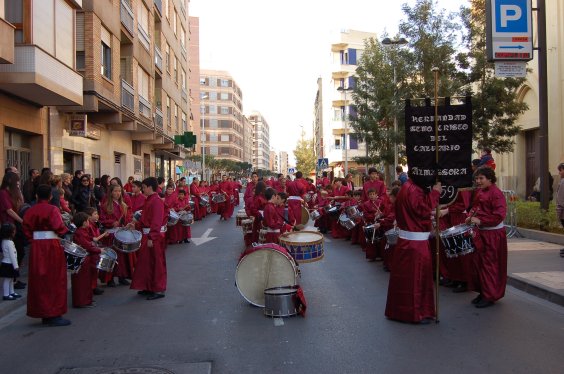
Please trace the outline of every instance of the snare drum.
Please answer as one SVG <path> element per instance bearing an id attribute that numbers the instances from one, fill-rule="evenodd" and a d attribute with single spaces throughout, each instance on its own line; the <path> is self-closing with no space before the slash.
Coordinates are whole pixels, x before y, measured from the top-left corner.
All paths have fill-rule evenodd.
<path id="1" fill-rule="evenodd" d="M 397 241 L 399 237 L 399 231 L 397 228 L 393 228 L 391 229 L 386 231 L 385 234 L 387 245 L 392 246 L 396 245 Z"/>
<path id="2" fill-rule="evenodd" d="M 329 205 L 325 207 L 326 212 L 330 215 L 335 216 L 337 216 L 339 213 L 340 208 L 339 206 L 335 206 Z"/>
<path id="3" fill-rule="evenodd" d="M 288 232 L 281 235 L 279 239 L 280 244 L 285 247 L 298 263 L 303 262 L 311 262 L 321 260 L 324 255 L 324 239 L 322 234 L 314 231 L 302 231 L 298 232 Z"/>
<path id="4" fill-rule="evenodd" d="M 114 267 L 117 262 L 117 253 L 110 248 L 104 248 L 102 252 L 99 257 L 98 261 L 96 264 L 96 268 L 103 271 L 110 273 L 112 272 Z"/>
<path id="5" fill-rule="evenodd" d="M 241 224 L 242 230 L 244 234 L 248 234 L 252 233 L 254 219 L 250 218 L 248 219 L 244 219 Z"/>
<path id="6" fill-rule="evenodd" d="M 364 227 L 365 238 L 367 243 L 373 244 L 380 241 L 382 238 L 382 236 L 380 228 L 376 229 L 374 224 L 365 226 Z"/>
<path id="7" fill-rule="evenodd" d="M 266 316 L 275 317 L 287 317 L 297 315 L 299 302 L 297 293 L 300 286 L 294 286 L 276 287 L 265 289 L 264 292 L 265 302 L 264 313 Z"/>
<path id="8" fill-rule="evenodd" d="M 141 246 L 142 232 L 135 230 L 119 229 L 114 235 L 113 248 L 122 252 L 129 253 L 137 251 Z"/>
<path id="9" fill-rule="evenodd" d="M 200 197 L 200 206 L 204 207 L 208 207 L 210 204 L 210 199 L 208 194 L 201 194 Z"/>
<path id="10" fill-rule="evenodd" d="M 310 218 L 312 221 L 316 221 L 318 219 L 322 216 L 322 212 L 321 214 L 320 210 L 312 210 L 310 213 Z"/>
<path id="11" fill-rule="evenodd" d="M 180 212 L 179 215 L 179 220 L 182 226 L 189 226 L 193 224 L 194 222 L 194 216 L 192 213 L 188 212 Z"/>
<path id="12" fill-rule="evenodd" d="M 267 229 L 260 229 L 259 232 L 259 243 L 263 244 L 266 243 L 266 239 Z"/>
<path id="13" fill-rule="evenodd" d="M 81 247 L 74 243 L 65 239 L 61 239 L 61 244 L 64 250 L 67 264 L 67 270 L 72 274 L 76 274 L 80 269 L 87 255 L 87 251 Z"/>
<path id="14" fill-rule="evenodd" d="M 347 214 L 344 213 L 339 216 L 339 224 L 343 227 L 348 230 L 352 230 L 356 225 L 355 222 L 348 217 Z"/>
<path id="15" fill-rule="evenodd" d="M 212 200 L 216 203 L 222 203 L 226 201 L 226 198 L 224 194 L 222 193 L 215 193 L 217 194 L 213 195 Z"/>
<path id="16" fill-rule="evenodd" d="M 242 221 L 248 218 L 248 217 L 244 210 L 243 211 L 239 211 L 236 215 L 236 226 L 242 226 Z"/>
<path id="17" fill-rule="evenodd" d="M 286 249 L 278 245 L 271 243 L 250 248 L 244 252 L 238 263 L 235 276 L 236 285 L 243 298 L 253 305 L 261 307 L 265 307 L 265 289 L 277 287 L 293 286 L 297 284 L 298 274 L 298 266 Z"/>
<path id="18" fill-rule="evenodd" d="M 471 253 L 475 250 L 473 242 L 473 238 L 474 234 L 472 226 L 465 224 L 461 224 L 447 229 L 440 232 L 440 238 L 445 248 L 445 253 L 448 258 L 453 258 Z"/>
<path id="19" fill-rule="evenodd" d="M 353 219 L 360 218 L 362 215 L 361 211 L 359 210 L 357 206 L 349 206 L 345 208 L 345 212 L 349 218 Z"/>
<path id="20" fill-rule="evenodd" d="M 169 217 L 167 222 L 167 226 L 173 226 L 177 224 L 180 218 L 179 214 L 174 211 L 175 210 L 170 210 L 169 213 Z"/>

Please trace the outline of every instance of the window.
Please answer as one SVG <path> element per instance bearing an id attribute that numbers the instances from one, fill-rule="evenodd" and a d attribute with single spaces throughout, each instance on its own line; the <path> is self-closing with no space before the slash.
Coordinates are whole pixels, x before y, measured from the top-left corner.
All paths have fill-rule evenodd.
<path id="1" fill-rule="evenodd" d="M 200 85 L 206 85 L 206 78 L 202 77 L 200 77 Z"/>
<path id="2" fill-rule="evenodd" d="M 85 59 L 84 36 L 84 13 L 78 11 L 76 14 L 76 70 L 85 70 Z"/>
<path id="3" fill-rule="evenodd" d="M 218 147 L 216 146 L 211 146 L 209 149 L 209 154 L 214 155 L 218 155 Z"/>
<path id="4" fill-rule="evenodd" d="M 168 20 L 169 16 L 169 0 L 163 0 L 162 3 L 163 10 L 163 14 Z"/>
<path id="5" fill-rule="evenodd" d="M 210 92 L 209 95 L 209 99 L 212 100 L 217 100 L 217 92 Z"/>
<path id="6" fill-rule="evenodd" d="M 210 79 L 209 77 L 209 86 L 212 87 L 217 87 L 217 80 L 215 78 L 211 77 Z"/>
<path id="7" fill-rule="evenodd" d="M 142 1 L 138 1 L 139 6 L 138 7 L 138 25 L 148 36 L 149 34 L 149 11 Z"/>
<path id="8" fill-rule="evenodd" d="M 218 120 L 216 119 L 210 119 L 209 122 L 209 128 L 213 129 L 217 129 L 218 127 Z"/>
<path id="9" fill-rule="evenodd" d="M 229 94 L 224 92 L 223 91 L 220 95 L 221 100 L 228 100 L 229 98 Z"/>
<path id="10" fill-rule="evenodd" d="M 210 105 L 209 108 L 209 113 L 212 114 L 217 114 L 217 106 L 215 105 Z"/>
<path id="11" fill-rule="evenodd" d="M 222 78 L 220 83 L 221 87 L 230 87 L 229 80 L 223 79 Z"/>
<path id="12" fill-rule="evenodd" d="M 229 142 L 229 135 L 227 134 L 223 134 L 220 136 L 220 140 L 223 142 Z"/>
<path id="13" fill-rule="evenodd" d="M 178 115 L 178 105 L 174 104 L 174 112 L 175 122 L 175 126 L 174 126 L 177 132 L 180 132 L 179 126 Z"/>
<path id="14" fill-rule="evenodd" d="M 182 67 L 181 70 L 181 80 L 180 78 L 181 87 L 184 89 L 186 89 L 186 74 L 184 69 Z"/>
<path id="15" fill-rule="evenodd" d="M 187 118 L 186 113 L 182 112 L 182 132 L 184 132 L 188 131 L 187 122 Z"/>
<path id="16" fill-rule="evenodd" d="M 177 13 L 175 7 L 172 11 L 172 16 L 171 14 L 172 22 L 172 26 L 171 24 L 174 34 L 177 35 Z"/>
<path id="17" fill-rule="evenodd" d="M 164 46 L 165 52 L 165 64 L 167 72 L 170 74 L 170 48 L 168 43 L 166 41 L 165 43 L 165 48 Z"/>
<path id="18" fill-rule="evenodd" d="M 111 73 L 111 50 L 110 46 L 109 46 L 103 42 L 101 42 L 101 74 L 106 77 L 106 78 L 111 79 L 112 74 Z"/>
<path id="19" fill-rule="evenodd" d="M 173 76 L 172 76 L 176 84 L 178 85 L 178 61 L 175 57 L 173 60 Z"/>
<path id="20" fill-rule="evenodd" d="M 225 106 L 221 106 L 220 109 L 220 113 L 223 114 L 229 114 L 229 107 Z"/>
<path id="21" fill-rule="evenodd" d="M 186 49 L 186 45 L 185 40 L 186 34 L 185 30 L 183 26 L 181 26 L 180 29 L 180 43 L 183 50 L 185 50 Z"/>
<path id="22" fill-rule="evenodd" d="M 335 139 L 335 148 L 336 150 L 340 150 L 341 148 L 341 139 Z"/>
<path id="23" fill-rule="evenodd" d="M 149 75 L 142 68 L 138 67 L 138 76 L 137 89 L 139 96 L 140 96 L 146 100 L 149 101 Z"/>
<path id="24" fill-rule="evenodd" d="M 169 127 L 171 127 L 171 112 L 170 101 L 170 97 L 168 96 L 166 96 L 166 101 L 167 125 Z"/>
<path id="25" fill-rule="evenodd" d="M 210 132 L 209 137 L 210 142 L 217 142 L 218 140 L 218 135 L 215 133 L 211 133 Z"/>
<path id="26" fill-rule="evenodd" d="M 358 149 L 358 139 L 356 134 L 349 134 L 349 149 Z"/>

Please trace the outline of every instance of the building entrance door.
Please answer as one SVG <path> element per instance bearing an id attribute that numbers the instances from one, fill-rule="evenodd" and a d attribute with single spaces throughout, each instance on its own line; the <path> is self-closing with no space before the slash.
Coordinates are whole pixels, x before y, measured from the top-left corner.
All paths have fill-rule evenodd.
<path id="1" fill-rule="evenodd" d="M 526 148 L 526 175 L 525 179 L 526 187 L 526 196 L 530 196 L 533 191 L 533 187 L 538 177 L 540 176 L 537 159 L 538 155 L 539 137 L 539 129 L 525 132 Z"/>

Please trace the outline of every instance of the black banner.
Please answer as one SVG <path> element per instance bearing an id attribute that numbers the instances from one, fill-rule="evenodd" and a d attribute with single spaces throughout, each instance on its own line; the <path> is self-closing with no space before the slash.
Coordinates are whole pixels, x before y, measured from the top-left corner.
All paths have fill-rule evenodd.
<path id="1" fill-rule="evenodd" d="M 435 184 L 437 171 L 444 190 L 441 195 L 441 203 L 445 204 L 452 201 L 456 196 L 458 188 L 468 187 L 472 186 L 471 158 L 472 154 L 472 106 L 470 97 L 467 97 L 463 105 L 450 105 L 450 98 L 445 98 L 445 105 L 438 107 L 438 146 L 439 150 L 438 163 L 436 161 L 435 118 L 435 107 L 430 105 L 430 100 L 426 98 L 426 105 L 418 107 L 411 106 L 410 100 L 406 100 L 405 111 L 405 129 L 407 161 L 411 179 L 418 185 L 424 188 L 429 188 Z"/>

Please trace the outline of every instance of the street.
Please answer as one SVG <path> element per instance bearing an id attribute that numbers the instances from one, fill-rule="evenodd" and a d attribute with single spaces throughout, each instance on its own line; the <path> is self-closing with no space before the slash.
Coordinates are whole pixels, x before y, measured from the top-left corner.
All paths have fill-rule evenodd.
<path id="1" fill-rule="evenodd" d="M 445 287 L 440 290 L 440 324 L 414 325 L 389 321 L 384 316 L 388 276 L 379 262 L 367 263 L 359 246 L 352 246 L 348 241 L 331 239 L 325 243 L 325 258 L 320 261 L 301 265 L 301 284 L 308 302 L 307 317 L 266 318 L 261 308 L 251 306 L 242 298 L 234 284 L 236 262 L 244 246 L 240 227 L 235 227 L 235 217 L 225 223 L 213 215 L 192 226 L 194 238 L 208 237 L 185 244 L 169 246 L 167 251 L 168 287 L 165 299 L 147 301 L 125 286 L 107 289 L 104 295 L 96 296 L 97 307 L 90 309 L 70 309 L 66 317 L 72 320 L 72 326 L 57 328 L 43 327 L 38 320 L 25 317 L 25 305 L 0 320 L 0 338 L 3 347 L 0 352 L 1 372 L 10 374 L 143 372 L 160 373 L 489 373 L 561 373 L 564 366 L 564 308 L 508 287 L 506 295 L 495 307 L 479 310 L 469 305 L 474 293 L 455 294 Z M 126 368 L 146 368 L 134 371 Z"/>

